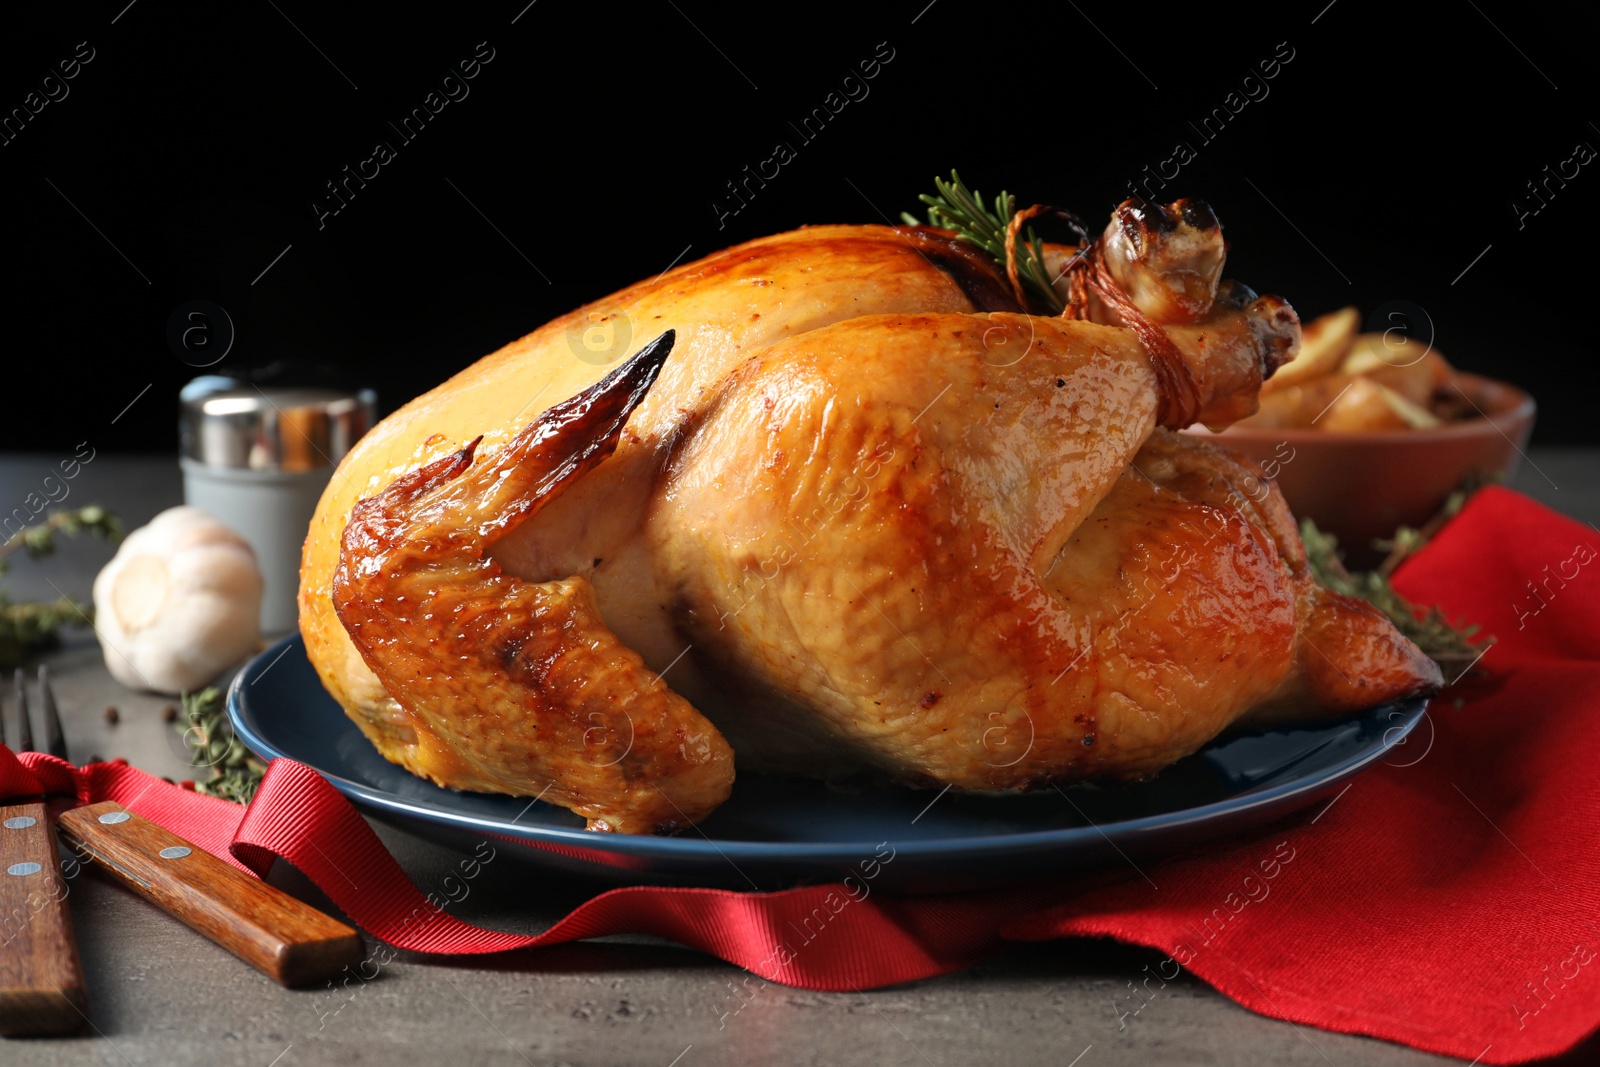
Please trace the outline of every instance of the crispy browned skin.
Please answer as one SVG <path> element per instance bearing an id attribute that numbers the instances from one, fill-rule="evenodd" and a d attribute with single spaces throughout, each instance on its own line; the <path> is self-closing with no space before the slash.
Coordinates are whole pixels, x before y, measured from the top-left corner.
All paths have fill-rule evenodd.
<path id="1" fill-rule="evenodd" d="M 500 537 L 516 528 L 614 451 L 622 426 L 654 380 L 672 343 L 668 334 L 592 388 L 548 410 L 488 462 L 474 465 L 475 442 L 400 479 L 354 508 L 333 584 L 334 608 L 367 664 L 457 755 L 456 785 L 481 790 L 540 795 L 588 817 L 590 829 L 664 833 L 700 819 L 727 798 L 733 779 L 733 754 L 717 730 L 605 629 L 586 578 L 532 584 L 505 574 L 488 552 Z"/>
<path id="2" fill-rule="evenodd" d="M 646 786 L 672 793 L 678 823 L 703 816 L 727 789 L 725 735 L 743 767 L 828 776 L 868 770 L 911 784 L 1008 791 L 1063 778 L 1147 776 L 1232 725 L 1342 713 L 1438 685 L 1438 671 L 1378 615 L 1312 585 L 1293 524 L 1276 490 L 1227 454 L 1156 428 L 1162 398 L 1149 353 L 1115 313 L 1095 301 L 1089 322 L 1017 314 L 1003 277 L 937 234 L 876 227 L 821 227 L 751 242 L 641 284 L 533 333 L 390 417 L 346 459 L 317 512 L 302 567 L 302 632 L 324 682 L 384 754 L 444 785 L 541 795 L 611 828 L 643 832 L 674 821 Z M 1120 208 L 1107 232 L 1107 267 L 1147 318 L 1164 326 L 1208 425 L 1222 426 L 1252 411 L 1261 381 L 1297 344 L 1298 320 L 1284 302 L 1219 280 L 1223 241 L 1209 210 L 1183 203 Z M 673 354 L 606 459 L 584 450 L 615 433 L 574 419 L 516 435 L 541 406 L 592 387 L 607 367 L 584 358 L 573 337 L 603 325 L 678 332 Z M 402 622 L 367 602 L 390 578 L 390 559 L 413 568 L 402 580 L 485 620 L 470 633 L 415 612 Z M 619 705 L 652 724 L 645 749 L 600 772 L 580 750 L 588 714 L 617 730 Z M 545 477 L 554 454 L 591 456 L 558 484 Z M 437 459 L 425 491 L 384 487 Z M 705 739 L 705 758 L 677 759 L 676 733 Z M 568 657 L 507 659 L 507 646 L 562 649 Z M 483 459 L 447 458 L 482 433 Z M 544 723 L 567 722 L 554 741 Z"/>
<path id="3" fill-rule="evenodd" d="M 1141 351 L 1124 330 L 1052 320 L 927 316 L 858 319 L 806 334 L 752 359 L 734 377 L 720 403 L 678 453 L 650 523 L 653 555 L 687 637 L 744 696 L 739 713 L 720 720 L 744 767 L 789 773 L 842 775 L 864 765 L 904 783 L 987 791 L 1032 788 L 1053 780 L 1144 777 L 1197 749 L 1254 707 L 1286 717 L 1348 712 L 1437 683 L 1436 667 L 1369 607 L 1322 591 L 1307 572 L 1298 536 L 1277 492 L 1248 464 L 1202 442 L 1152 427 L 1154 404 Z M 1000 327 L 1027 359 L 999 368 L 985 359 Z M 1204 326 L 1210 343 L 1233 347 L 1245 323 L 1216 316 Z M 1170 333 L 1187 349 L 1195 336 L 1176 326 Z"/>

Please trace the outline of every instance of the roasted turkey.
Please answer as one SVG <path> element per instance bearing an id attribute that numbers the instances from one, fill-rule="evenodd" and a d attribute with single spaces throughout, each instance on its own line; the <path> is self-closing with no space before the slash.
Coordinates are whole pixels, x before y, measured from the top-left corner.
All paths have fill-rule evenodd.
<path id="1" fill-rule="evenodd" d="M 1098 240 L 1046 249 L 1066 315 L 1032 315 L 1017 277 L 947 233 L 920 227 L 820 226 L 743 243 L 582 308 L 489 356 L 383 421 L 343 461 L 321 501 L 304 549 L 300 629 L 323 682 L 384 756 L 443 786 L 540 798 L 579 813 L 593 830 L 665 833 L 695 824 L 726 799 L 738 769 L 831 778 L 865 775 L 916 787 L 1011 793 L 1079 779 L 1143 779 L 1230 729 L 1336 716 L 1438 687 L 1439 670 L 1377 611 L 1317 586 L 1282 496 L 1248 461 L 1174 431 L 1198 420 L 1217 428 L 1255 411 L 1258 387 L 1298 346 L 1299 320 L 1284 301 L 1220 279 L 1226 247 L 1211 209 L 1193 199 L 1166 206 L 1127 201 Z"/>

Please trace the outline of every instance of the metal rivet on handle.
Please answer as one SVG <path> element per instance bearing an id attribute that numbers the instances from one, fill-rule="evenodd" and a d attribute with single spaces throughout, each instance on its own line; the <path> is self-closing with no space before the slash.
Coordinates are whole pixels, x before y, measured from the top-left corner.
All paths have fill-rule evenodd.
<path id="1" fill-rule="evenodd" d="M 7 868 L 7 873 L 14 876 L 29 876 L 37 873 L 42 869 L 40 864 L 36 862 L 21 862 L 12 865 Z"/>
<path id="2" fill-rule="evenodd" d="M 131 817 L 130 813 L 126 812 L 111 812 L 99 815 L 98 822 L 105 824 L 119 824 L 128 821 Z"/>
<path id="3" fill-rule="evenodd" d="M 27 828 L 35 825 L 36 821 L 33 817 L 25 816 L 17 816 L 5 820 L 3 824 L 6 829 L 18 830 Z"/>
<path id="4" fill-rule="evenodd" d="M 191 849 L 185 846 L 171 846 L 160 850 L 159 857 L 166 859 L 180 859 L 186 857 L 191 854 Z"/>

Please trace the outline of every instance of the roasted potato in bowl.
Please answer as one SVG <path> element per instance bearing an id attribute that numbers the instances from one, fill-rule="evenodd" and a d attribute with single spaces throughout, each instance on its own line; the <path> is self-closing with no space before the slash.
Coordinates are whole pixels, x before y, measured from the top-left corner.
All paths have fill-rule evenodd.
<path id="1" fill-rule="evenodd" d="M 1435 515 L 1451 492 L 1469 479 L 1511 477 L 1533 426 L 1536 407 L 1531 396 L 1510 384 L 1455 370 L 1432 346 L 1394 334 L 1357 334 L 1358 312 L 1348 307 L 1307 325 L 1301 353 L 1262 386 L 1259 412 L 1217 435 L 1196 426 L 1187 432 L 1209 437 L 1261 465 L 1265 476 L 1275 479 L 1295 514 L 1338 536 L 1351 564 L 1366 565 L 1381 556 L 1371 542 L 1392 536 L 1399 525 L 1419 526 Z"/>
<path id="2" fill-rule="evenodd" d="M 1313 428 L 1327 432 L 1367 432 L 1433 429 L 1460 417 L 1463 407 L 1453 383 L 1457 372 L 1432 345 L 1395 333 L 1357 333 L 1359 311 L 1351 306 L 1320 317 L 1305 327 L 1300 353 L 1262 385 L 1259 413 L 1241 421 L 1240 426 L 1263 428 Z"/>

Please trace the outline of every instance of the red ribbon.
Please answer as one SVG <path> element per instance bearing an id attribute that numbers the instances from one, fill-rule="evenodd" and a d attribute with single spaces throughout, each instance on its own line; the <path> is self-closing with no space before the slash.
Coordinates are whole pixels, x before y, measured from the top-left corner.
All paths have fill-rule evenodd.
<path id="1" fill-rule="evenodd" d="M 655 934 L 717 956 L 770 980 L 807 988 L 845 991 L 893 984 L 962 969 L 1001 948 L 996 907 L 1004 900 L 1041 907 L 1060 898 L 1060 890 L 1003 891 L 938 898 L 894 899 L 835 884 L 770 893 L 641 886 L 610 890 L 586 902 L 540 935 L 519 935 L 484 929 L 452 916 L 411 882 L 353 806 L 310 767 L 288 759 L 273 760 L 255 798 L 247 808 L 181 788 L 118 761 L 77 768 L 55 757 L 31 752 L 18 756 L 0 745 L 0 799 L 43 794 L 75 796 L 81 804 L 113 800 L 259 877 L 280 857 L 306 874 L 357 926 L 395 947 L 427 954 L 468 955 L 537 947 L 623 932 Z"/>

